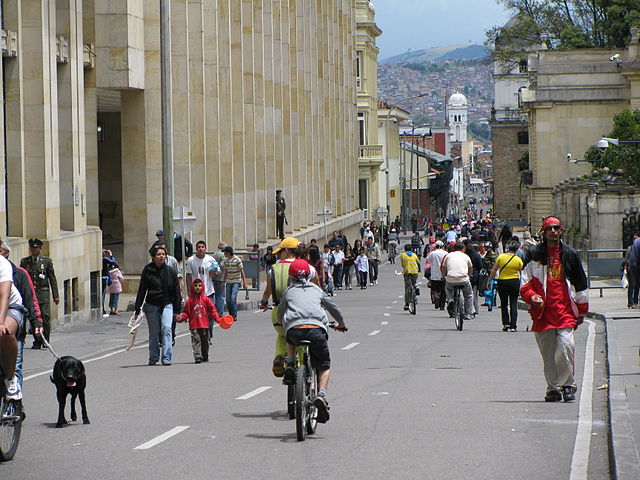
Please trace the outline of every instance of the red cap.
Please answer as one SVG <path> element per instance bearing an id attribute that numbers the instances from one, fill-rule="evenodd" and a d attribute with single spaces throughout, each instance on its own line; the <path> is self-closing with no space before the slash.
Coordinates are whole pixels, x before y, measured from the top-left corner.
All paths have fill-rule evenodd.
<path id="1" fill-rule="evenodd" d="M 558 226 L 562 227 L 562 223 L 558 218 L 554 217 L 548 217 L 543 220 L 540 232 L 544 232 L 545 231 L 547 227 L 552 226 L 558 225 Z"/>
<path id="2" fill-rule="evenodd" d="M 308 278 L 311 272 L 310 267 L 307 261 L 303 259 L 297 259 L 290 264 L 289 271 L 289 276 L 302 280 Z"/>

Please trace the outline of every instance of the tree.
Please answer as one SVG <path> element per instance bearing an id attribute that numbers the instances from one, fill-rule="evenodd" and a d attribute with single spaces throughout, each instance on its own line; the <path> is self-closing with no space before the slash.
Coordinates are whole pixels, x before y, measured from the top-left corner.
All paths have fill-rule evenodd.
<path id="1" fill-rule="evenodd" d="M 630 183 L 635 186 L 640 186 L 640 162 L 637 161 L 640 156 L 640 144 L 622 144 L 616 147 L 612 145 L 603 152 L 594 146 L 590 147 L 585 153 L 584 158 L 595 166 L 600 167 L 608 167 L 611 169 L 622 169 L 627 176 Z M 614 125 L 607 137 L 621 139 L 636 139 L 640 140 L 640 110 L 633 111 L 626 109 L 614 117 Z"/>
<path id="2" fill-rule="evenodd" d="M 488 31 L 486 44 L 490 50 L 493 59 L 502 63 L 508 71 L 515 67 L 531 47 L 544 44 L 552 49 L 597 48 L 625 48 L 630 38 L 630 27 L 640 25 L 640 0 L 496 0 L 515 16 L 503 27 L 495 27 Z"/>

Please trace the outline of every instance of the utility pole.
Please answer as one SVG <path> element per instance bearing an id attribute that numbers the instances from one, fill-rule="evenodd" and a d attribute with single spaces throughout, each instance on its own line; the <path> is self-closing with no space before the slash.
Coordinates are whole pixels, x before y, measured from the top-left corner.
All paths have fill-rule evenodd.
<path id="1" fill-rule="evenodd" d="M 171 93 L 172 89 L 171 80 L 171 48 L 170 35 L 171 31 L 170 0 L 160 0 L 160 46 L 161 68 L 161 105 L 162 139 L 162 193 L 163 215 L 163 228 L 169 254 L 173 254 L 173 171 L 172 146 L 172 108 Z"/>

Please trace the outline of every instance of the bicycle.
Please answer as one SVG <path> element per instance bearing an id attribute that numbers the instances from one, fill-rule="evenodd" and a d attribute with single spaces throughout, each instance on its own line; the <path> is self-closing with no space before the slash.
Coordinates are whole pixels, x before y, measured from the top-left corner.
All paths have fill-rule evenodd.
<path id="1" fill-rule="evenodd" d="M 5 396 L 6 392 L 4 380 L 5 376 L 4 371 L 0 363 L 0 462 L 9 461 L 13 458 L 17 450 L 20 438 L 22 422 L 24 418 L 21 400 L 7 400 Z"/>
<path id="2" fill-rule="evenodd" d="M 461 296 L 461 291 L 464 287 L 464 285 L 454 285 L 453 300 L 453 311 L 455 327 L 459 331 L 463 331 L 464 315 L 464 302 L 462 294 Z"/>
<path id="3" fill-rule="evenodd" d="M 315 433 L 317 426 L 317 410 L 313 403 L 319 389 L 316 369 L 312 367 L 309 349 L 310 342 L 305 340 L 300 342 L 296 350 L 295 377 L 295 382 L 293 385 L 293 412 L 296 422 L 296 434 L 298 441 L 304 441 L 307 435 L 311 435 Z M 336 329 L 337 324 L 330 322 L 329 327 Z M 292 414 L 290 406 L 288 408 L 290 419 Z M 347 331 L 346 326 L 344 331 Z"/>
<path id="4" fill-rule="evenodd" d="M 419 289 L 416 285 L 412 285 L 413 289 L 412 287 L 410 291 L 409 304 L 409 313 L 413 315 L 416 315 L 417 309 L 417 296 L 419 293 Z"/>

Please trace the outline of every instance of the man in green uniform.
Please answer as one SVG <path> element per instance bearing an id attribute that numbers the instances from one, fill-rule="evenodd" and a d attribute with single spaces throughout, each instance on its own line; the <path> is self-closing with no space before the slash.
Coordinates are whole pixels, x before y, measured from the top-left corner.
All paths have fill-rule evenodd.
<path id="1" fill-rule="evenodd" d="M 50 337 L 50 291 L 53 295 L 53 299 L 56 306 L 59 302 L 58 286 L 51 258 L 40 255 L 43 242 L 36 238 L 29 239 L 30 256 L 22 259 L 19 265 L 29 273 L 35 288 L 38 302 L 41 311 L 43 323 L 43 334 L 48 343 Z M 42 344 L 38 339 L 38 337 L 34 337 L 34 342 L 31 349 L 42 349 Z"/>
<path id="2" fill-rule="evenodd" d="M 277 189 L 276 192 L 276 219 L 277 235 L 280 240 L 282 240 L 285 238 L 284 233 L 284 225 L 286 221 L 286 203 L 284 198 L 282 195 L 282 190 Z"/>

